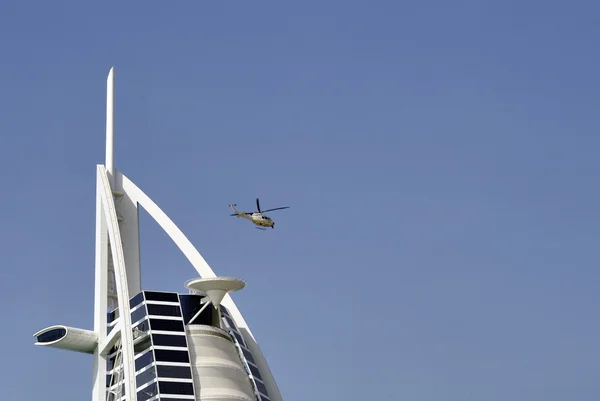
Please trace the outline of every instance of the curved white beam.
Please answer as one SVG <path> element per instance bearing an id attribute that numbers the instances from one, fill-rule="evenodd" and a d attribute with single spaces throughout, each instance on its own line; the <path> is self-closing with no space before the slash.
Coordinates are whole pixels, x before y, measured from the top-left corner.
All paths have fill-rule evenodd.
<path id="1" fill-rule="evenodd" d="M 202 278 L 207 278 L 216 277 L 214 272 L 205 260 L 179 228 L 175 224 L 158 206 L 153 200 L 149 197 L 129 179 L 119 171 L 123 191 L 129 196 L 132 201 L 140 204 L 160 226 L 174 242 L 183 253 Z M 222 304 L 229 310 L 232 317 L 242 333 L 256 361 L 272 401 L 283 401 L 271 371 L 257 342 L 239 310 L 228 293 L 223 299 Z"/>
<path id="2" fill-rule="evenodd" d="M 136 401 L 136 389 L 134 355 L 133 334 L 131 330 L 131 319 L 129 301 L 129 295 L 122 242 L 119 228 L 117 215 L 111 188 L 108 178 L 107 172 L 104 166 L 97 165 L 98 172 L 97 176 L 100 181 L 102 191 L 100 193 L 109 238 L 112 257 L 114 267 L 118 298 L 118 304 L 121 322 L 121 340 L 123 356 L 124 378 L 126 400 L 132 401 Z"/>

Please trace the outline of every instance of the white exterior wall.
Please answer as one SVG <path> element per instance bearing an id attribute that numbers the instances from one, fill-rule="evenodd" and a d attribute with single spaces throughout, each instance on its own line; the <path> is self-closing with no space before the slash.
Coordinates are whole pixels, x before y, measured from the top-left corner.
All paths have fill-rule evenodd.
<path id="1" fill-rule="evenodd" d="M 229 334 L 223 330 L 211 326 L 199 325 L 188 325 L 186 329 L 186 333 L 190 358 L 195 391 L 195 400 L 200 401 L 207 400 L 232 401 L 255 401 L 256 399 L 250 380 L 243 366 L 234 343 L 229 339 Z"/>

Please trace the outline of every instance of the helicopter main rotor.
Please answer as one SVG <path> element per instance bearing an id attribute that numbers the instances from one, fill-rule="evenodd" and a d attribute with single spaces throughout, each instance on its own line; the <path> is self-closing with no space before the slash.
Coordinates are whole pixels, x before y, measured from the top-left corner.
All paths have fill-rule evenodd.
<path id="1" fill-rule="evenodd" d="M 256 202 L 257 208 L 258 213 L 264 213 L 272 211 L 286 209 L 291 208 L 289 207 L 282 207 L 270 209 L 265 210 L 261 210 L 260 207 L 259 198 L 256 198 Z"/>

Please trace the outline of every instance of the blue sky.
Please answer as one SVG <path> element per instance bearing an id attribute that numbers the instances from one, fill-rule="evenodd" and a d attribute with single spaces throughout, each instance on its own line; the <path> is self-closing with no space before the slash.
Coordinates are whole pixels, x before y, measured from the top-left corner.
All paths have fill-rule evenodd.
<path id="1" fill-rule="evenodd" d="M 443 1 L 163 2 L 5 2 L 0 3 L 0 168 L 3 173 L 2 220 L 0 239 L 4 276 L 0 283 L 0 297 L 5 313 L 0 338 L 5 348 L 0 373 L 3 398 L 14 400 L 60 399 L 70 401 L 90 398 L 92 361 L 88 356 L 33 347 L 32 333 L 53 323 L 92 328 L 95 202 L 95 165 L 104 162 L 105 80 L 110 66 L 116 66 L 116 165 L 158 203 L 189 237 L 217 273 L 247 279 L 248 287 L 234 296 L 264 351 L 286 401 L 389 399 L 421 401 L 592 401 L 600 395 L 600 324 L 597 318 L 600 198 L 597 182 L 600 117 L 597 5 L 591 1 Z M 196 276 L 192 267 L 148 215 L 141 214 L 143 287 L 184 292 L 183 282 Z M 290 205 L 291 209 L 272 213 L 278 228 L 264 232 L 228 216 L 230 202 L 251 210 L 258 196 L 264 208 Z"/>

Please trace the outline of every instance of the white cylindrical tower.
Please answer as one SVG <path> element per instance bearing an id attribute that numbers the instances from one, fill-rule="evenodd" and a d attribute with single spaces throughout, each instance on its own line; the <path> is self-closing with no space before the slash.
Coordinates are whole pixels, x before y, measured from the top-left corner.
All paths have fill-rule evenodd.
<path id="1" fill-rule="evenodd" d="M 194 386 L 196 390 L 195 397 L 197 401 L 209 400 L 230 401 L 257 401 L 251 383 L 233 340 L 227 331 L 222 329 L 220 311 L 220 304 L 226 293 L 242 289 L 245 285 L 244 281 L 229 277 L 213 277 L 211 278 L 201 278 L 188 281 L 186 287 L 195 292 L 202 292 L 206 294 L 207 301 L 206 308 L 211 303 L 215 310 L 212 321 L 214 325 L 198 324 L 189 324 L 186 328 L 186 333 Z M 202 313 L 203 307 L 198 314 Z"/>
<path id="2" fill-rule="evenodd" d="M 247 373 L 242 364 L 236 348 L 228 333 L 222 329 L 206 325 L 187 325 L 186 332 L 193 379 L 196 392 L 195 397 L 197 401 L 209 400 L 232 401 L 257 401 Z"/>

